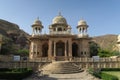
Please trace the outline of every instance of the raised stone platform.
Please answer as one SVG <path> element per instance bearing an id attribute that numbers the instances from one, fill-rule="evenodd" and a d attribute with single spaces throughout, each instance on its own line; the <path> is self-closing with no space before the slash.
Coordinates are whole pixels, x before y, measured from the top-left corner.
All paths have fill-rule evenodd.
<path id="1" fill-rule="evenodd" d="M 83 71 L 81 68 L 73 63 L 66 61 L 55 61 L 57 62 L 53 62 L 49 64 L 42 68 L 43 72 L 43 74 L 65 74 L 78 73 Z"/>

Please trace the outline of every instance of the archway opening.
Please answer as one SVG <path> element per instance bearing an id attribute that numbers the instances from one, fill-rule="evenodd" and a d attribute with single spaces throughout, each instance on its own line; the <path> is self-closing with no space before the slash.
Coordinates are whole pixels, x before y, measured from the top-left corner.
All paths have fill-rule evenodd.
<path id="1" fill-rule="evenodd" d="M 63 42 L 61 41 L 60 41 L 56 43 L 56 56 L 64 56 L 64 48 L 65 46 Z"/>
<path id="2" fill-rule="evenodd" d="M 78 45 L 75 43 L 73 43 L 72 46 L 72 56 L 74 57 L 78 57 Z"/>
<path id="3" fill-rule="evenodd" d="M 62 31 L 62 28 L 58 28 L 58 31 Z"/>
<path id="4" fill-rule="evenodd" d="M 46 43 L 42 45 L 42 57 L 48 57 L 48 44 Z"/>

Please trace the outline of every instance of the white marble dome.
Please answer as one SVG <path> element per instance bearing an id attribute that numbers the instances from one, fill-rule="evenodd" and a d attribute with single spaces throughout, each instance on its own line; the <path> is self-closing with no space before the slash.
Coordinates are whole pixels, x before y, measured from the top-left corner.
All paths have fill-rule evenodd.
<path id="1" fill-rule="evenodd" d="M 66 19 L 61 15 L 56 16 L 53 20 L 52 23 L 53 24 L 66 24 L 67 26 L 67 22 Z"/>
<path id="2" fill-rule="evenodd" d="M 39 19 L 38 17 L 34 22 L 33 25 L 42 25 L 42 23 Z"/>
<path id="3" fill-rule="evenodd" d="M 81 19 L 78 23 L 78 25 L 87 25 L 86 21 L 82 20 Z"/>

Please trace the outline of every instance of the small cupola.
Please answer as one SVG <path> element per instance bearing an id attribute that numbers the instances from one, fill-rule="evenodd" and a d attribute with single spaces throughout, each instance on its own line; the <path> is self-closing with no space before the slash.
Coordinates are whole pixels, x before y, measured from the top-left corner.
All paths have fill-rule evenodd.
<path id="1" fill-rule="evenodd" d="M 79 21 L 78 24 L 77 28 L 79 33 L 79 35 L 83 37 L 84 36 L 88 36 L 87 31 L 88 26 L 86 21 L 82 19 L 82 20 Z"/>
<path id="2" fill-rule="evenodd" d="M 42 23 L 39 19 L 39 16 L 34 22 L 32 25 L 33 31 L 32 35 L 36 35 L 41 34 L 43 26 Z"/>

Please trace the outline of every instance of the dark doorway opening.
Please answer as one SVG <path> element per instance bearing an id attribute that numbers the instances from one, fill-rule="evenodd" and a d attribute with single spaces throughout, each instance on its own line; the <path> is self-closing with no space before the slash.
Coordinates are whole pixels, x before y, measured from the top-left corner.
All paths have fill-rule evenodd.
<path id="1" fill-rule="evenodd" d="M 42 45 L 42 57 L 48 57 L 48 44 L 46 43 Z"/>
<path id="2" fill-rule="evenodd" d="M 64 48 L 65 46 L 63 42 L 61 41 L 60 41 L 56 43 L 56 56 L 64 56 Z"/>
<path id="3" fill-rule="evenodd" d="M 73 43 L 72 46 L 72 56 L 74 57 L 78 57 L 78 45 L 75 43 Z"/>

